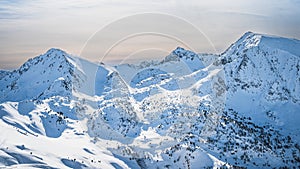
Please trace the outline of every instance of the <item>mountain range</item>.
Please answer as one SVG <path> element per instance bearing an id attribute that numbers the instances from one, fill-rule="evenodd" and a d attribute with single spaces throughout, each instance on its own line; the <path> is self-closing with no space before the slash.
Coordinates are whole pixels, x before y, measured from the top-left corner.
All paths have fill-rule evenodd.
<path id="1" fill-rule="evenodd" d="M 238 168 L 300 168 L 300 128 L 298 124 L 300 119 L 300 40 L 247 32 L 224 52 L 220 54 L 200 54 L 178 47 L 167 56 L 159 61 L 145 61 L 138 64 L 123 64 L 112 66 L 93 63 L 77 56 L 71 55 L 59 49 L 50 49 L 46 53 L 29 60 L 16 70 L 10 71 L 0 70 L 0 167 L 43 168 Z"/>

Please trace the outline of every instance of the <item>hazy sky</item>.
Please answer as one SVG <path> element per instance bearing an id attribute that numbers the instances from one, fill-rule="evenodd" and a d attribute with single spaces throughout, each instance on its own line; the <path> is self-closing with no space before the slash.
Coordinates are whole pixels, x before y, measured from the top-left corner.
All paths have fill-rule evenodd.
<path id="1" fill-rule="evenodd" d="M 272 34 L 287 37 L 300 39 L 300 0 L 212 0 L 206 1 L 194 0 L 190 1 L 184 0 L 133 0 L 129 1 L 99 0 L 61 0 L 57 1 L 39 0 L 0 0 L 0 69 L 13 69 L 18 67 L 27 60 L 45 52 L 50 48 L 60 48 L 74 55 L 80 55 L 92 61 L 116 62 L 127 61 L 143 58 L 161 58 L 175 48 L 181 46 L 192 49 L 199 53 L 208 52 L 215 52 L 220 53 L 247 31 Z"/>

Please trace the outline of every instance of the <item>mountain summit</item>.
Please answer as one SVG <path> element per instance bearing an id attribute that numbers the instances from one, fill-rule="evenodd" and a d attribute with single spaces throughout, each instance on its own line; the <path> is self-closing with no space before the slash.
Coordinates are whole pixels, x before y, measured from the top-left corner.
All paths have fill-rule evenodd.
<path id="1" fill-rule="evenodd" d="M 1 80 L 1 84 L 0 91 L 3 93 L 0 97 L 0 102 L 9 101 L 20 101 L 26 99 L 36 99 L 43 94 L 46 90 L 57 90 L 56 94 L 60 94 L 64 93 L 66 94 L 72 90 L 72 84 L 71 79 L 74 78 L 74 66 L 68 60 L 70 56 L 63 51 L 58 49 L 50 49 L 44 54 L 37 57 L 33 59 L 30 59 L 25 63 L 18 69 L 8 73 Z M 63 87 L 64 91 L 57 89 Z"/>
<path id="2" fill-rule="evenodd" d="M 222 54 L 200 54 L 178 47 L 160 62 L 145 62 L 138 65 L 124 64 L 112 67 L 104 64 L 98 65 L 78 57 L 72 56 L 59 49 L 50 49 L 46 53 L 29 60 L 13 72 L 0 71 L 0 125 L 1 131 L 0 166 L 31 168 L 193 168 L 273 168 L 296 167 L 300 166 L 300 129 L 298 123 L 300 119 L 300 41 L 298 40 L 247 32 Z"/>

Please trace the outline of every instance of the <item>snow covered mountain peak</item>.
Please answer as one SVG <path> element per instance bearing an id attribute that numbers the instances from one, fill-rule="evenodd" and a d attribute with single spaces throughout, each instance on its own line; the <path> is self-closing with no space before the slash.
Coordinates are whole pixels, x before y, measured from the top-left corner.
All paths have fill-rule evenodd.
<path id="1" fill-rule="evenodd" d="M 198 55 L 192 51 L 188 50 L 185 49 L 181 47 L 178 47 L 169 54 L 171 55 L 166 56 L 164 60 L 166 62 L 171 61 L 188 60 L 193 60 L 198 57 Z"/>
<path id="2" fill-rule="evenodd" d="M 284 38 L 276 36 L 261 34 L 250 32 L 246 32 L 244 35 L 228 48 L 223 54 L 224 55 L 237 55 L 245 52 L 250 49 L 254 48 L 258 48 L 266 50 L 270 49 L 274 50 L 278 50 L 288 52 L 293 55 L 298 56 L 300 56 L 300 40 L 294 39 Z"/>
<path id="3" fill-rule="evenodd" d="M 66 54 L 66 52 L 61 49 L 57 48 L 51 48 L 47 50 L 46 54 L 49 54 L 55 52 L 62 53 Z"/>
<path id="4" fill-rule="evenodd" d="M 0 102 L 9 100 L 13 101 L 27 99 L 33 99 L 38 97 L 42 95 L 47 90 L 51 89 L 51 86 L 55 83 L 61 82 L 60 87 L 62 84 L 67 91 L 71 92 L 72 88 L 72 78 L 74 78 L 74 65 L 69 62 L 68 59 L 69 55 L 63 51 L 58 49 L 49 49 L 46 53 L 31 59 L 24 63 L 20 68 L 15 70 L 11 72 L 7 72 L 0 81 L 1 85 L 0 90 L 4 94 L 0 96 Z M 59 93 L 53 93 L 54 95 Z"/>
<path id="5" fill-rule="evenodd" d="M 188 50 L 185 49 L 181 47 L 177 47 L 176 49 L 172 51 L 172 54 L 174 54 L 181 58 L 184 57 L 188 58 L 192 58 L 196 56 L 197 54 L 192 51 Z"/>
<path id="6" fill-rule="evenodd" d="M 51 48 L 46 53 L 36 57 L 30 59 L 21 66 L 18 70 L 21 75 L 32 67 L 35 67 L 35 70 L 38 66 L 41 69 L 45 69 L 58 66 L 58 68 L 62 69 L 62 66 L 65 65 L 69 65 L 68 67 L 64 67 L 64 69 L 67 69 L 73 66 L 68 63 L 67 58 L 68 54 L 65 52 L 59 49 Z M 62 65 L 59 65 L 60 64 Z"/>
<path id="7" fill-rule="evenodd" d="M 228 50 L 223 53 L 220 58 L 221 63 L 223 64 L 226 76 L 227 85 L 230 90 L 237 93 L 240 89 L 249 93 L 256 94 L 260 93 L 261 97 L 271 102 L 284 101 L 300 102 L 299 89 L 300 83 L 297 77 L 300 73 L 300 41 L 298 40 L 266 35 L 247 32 L 235 43 L 230 46 Z"/>

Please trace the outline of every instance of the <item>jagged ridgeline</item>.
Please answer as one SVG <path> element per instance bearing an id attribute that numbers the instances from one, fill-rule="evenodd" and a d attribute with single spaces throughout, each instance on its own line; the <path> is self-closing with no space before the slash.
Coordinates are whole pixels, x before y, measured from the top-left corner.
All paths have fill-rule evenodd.
<path id="1" fill-rule="evenodd" d="M 138 64 L 124 64 L 113 66 L 95 64 L 57 49 L 50 49 L 44 54 L 29 60 L 18 69 L 11 71 L 0 70 L 0 125 L 1 131 L 0 166 L 31 168 L 86 168 L 230 168 L 234 167 L 249 168 L 298 168 L 300 164 L 300 128 L 298 124 L 300 117 L 300 41 L 298 40 L 247 32 L 222 54 L 197 54 L 179 47 L 160 61 L 149 61 Z"/>

